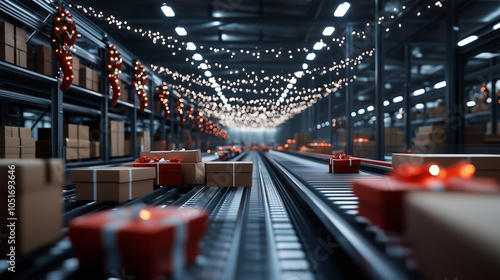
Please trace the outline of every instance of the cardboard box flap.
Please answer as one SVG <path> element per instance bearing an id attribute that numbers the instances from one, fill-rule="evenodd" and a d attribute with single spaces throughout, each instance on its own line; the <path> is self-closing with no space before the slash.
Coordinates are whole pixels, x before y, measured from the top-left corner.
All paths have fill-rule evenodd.
<path id="1" fill-rule="evenodd" d="M 394 167 L 404 164 L 418 165 L 435 163 L 436 164 L 443 167 L 448 167 L 453 165 L 460 161 L 465 160 L 469 162 L 475 166 L 477 170 L 500 170 L 500 155 L 486 154 L 393 154 L 392 163 Z"/>
<path id="2" fill-rule="evenodd" d="M 202 152 L 199 149 L 195 150 L 186 150 L 164 151 L 144 151 L 140 153 L 140 156 L 147 156 L 151 158 L 153 157 L 164 158 L 167 160 L 175 157 L 181 159 L 183 163 L 193 163 L 202 162 L 201 153 Z"/>
<path id="3" fill-rule="evenodd" d="M 207 162 L 205 168 L 207 173 L 214 172 L 227 172 L 232 173 L 233 171 L 236 173 L 249 173 L 253 171 L 253 162 L 247 161 L 241 161 L 239 162 Z"/>
<path id="4" fill-rule="evenodd" d="M 55 159 L 0 159 L 0 170 L 1 174 L 9 174 L 10 166 L 15 166 L 16 193 L 30 192 L 42 190 L 45 188 L 60 188 L 63 186 L 64 178 L 64 166 L 61 160 Z M 0 189 L 7 190 L 8 180 L 2 180 L 0 183 Z M 7 191 L 1 193 L 0 196 L 7 195 Z"/>
<path id="5" fill-rule="evenodd" d="M 129 182 L 130 180 L 135 181 L 153 179 L 156 177 L 155 168 L 140 168 L 118 167 L 112 167 L 108 168 L 84 169 L 73 169 L 71 173 L 71 182 L 93 182 L 94 178 L 94 172 L 97 182 L 111 182 L 118 183 Z"/>

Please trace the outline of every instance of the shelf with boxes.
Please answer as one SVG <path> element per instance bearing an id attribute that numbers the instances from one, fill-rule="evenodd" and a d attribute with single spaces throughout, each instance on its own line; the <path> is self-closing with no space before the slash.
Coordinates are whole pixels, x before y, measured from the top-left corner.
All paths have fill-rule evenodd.
<path id="1" fill-rule="evenodd" d="M 60 131 L 65 127 L 75 124 L 80 127 L 89 123 L 99 123 L 97 129 L 89 124 L 90 135 L 99 134 L 99 137 L 92 139 L 72 139 L 62 134 L 60 139 L 46 139 L 55 135 L 52 131 L 47 132 L 39 141 L 60 141 L 59 145 L 66 148 L 54 152 L 50 149 L 45 149 L 45 156 L 66 157 L 68 166 L 87 165 L 91 163 L 103 164 L 130 160 L 137 157 L 141 149 L 151 148 L 155 139 L 163 145 L 163 141 L 180 138 L 183 131 L 174 113 L 166 123 L 162 114 L 153 110 L 154 103 L 140 115 L 135 90 L 131 85 L 132 81 L 135 58 L 127 49 L 115 42 L 83 15 L 70 8 L 73 17 L 78 23 L 78 31 L 81 35 L 76 41 L 73 59 L 74 78 L 69 90 L 63 93 L 58 88 L 58 66 L 49 43 L 50 24 L 44 23 L 40 15 L 48 15 L 56 11 L 54 7 L 43 2 L 23 3 L 12 1 L 6 4 L 10 9 L 0 10 L 0 22 L 4 22 L 0 31 L 0 50 L 4 50 L 4 56 L 0 58 L 0 80 L 3 86 L 0 92 L 2 106 L 23 106 L 27 103 L 44 108 L 45 112 L 35 110 L 34 113 L 39 115 L 40 119 L 49 117 L 48 111 L 52 114 L 50 127 Z M 120 83 L 122 95 L 115 106 L 108 103 L 111 94 L 107 79 L 103 78 L 106 71 L 104 64 L 109 40 L 118 47 L 123 58 L 123 68 Z M 146 68 L 150 79 L 148 95 L 152 96 L 155 87 L 161 85 L 161 79 Z M 120 123 L 118 132 L 114 130 L 116 120 Z M 53 113 L 55 108 L 61 108 L 62 114 Z M 11 12 L 16 10 L 27 12 L 22 14 Z M 100 123 L 108 123 L 101 130 Z M 7 119 L 2 119 L 3 124 L 9 123 Z M 137 122 L 144 124 L 137 129 Z M 92 158 L 86 157 L 89 152 Z M 78 118 L 86 120 L 78 122 Z M 59 104 L 53 102 L 58 99 Z M 43 128 L 47 128 L 46 122 Z"/>

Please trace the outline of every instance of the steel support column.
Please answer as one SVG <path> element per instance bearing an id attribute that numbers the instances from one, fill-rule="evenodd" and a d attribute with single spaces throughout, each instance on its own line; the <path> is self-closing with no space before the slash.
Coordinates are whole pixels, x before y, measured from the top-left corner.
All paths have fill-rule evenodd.
<path id="1" fill-rule="evenodd" d="M 380 160 L 384 160 L 385 151 L 384 128 L 384 114 L 383 110 L 384 86 L 384 38 L 385 32 L 381 24 L 375 24 L 375 112 L 376 120 L 375 124 L 376 136 L 376 159 Z M 384 12 L 384 0 L 375 0 L 375 19 L 377 20 Z"/>
<path id="2" fill-rule="evenodd" d="M 155 86 L 152 80 L 153 79 L 148 79 L 148 93 L 147 93 L 149 101 L 148 104 L 149 104 L 149 108 L 151 112 L 149 120 L 150 120 L 150 124 L 149 128 L 150 134 L 150 144 L 151 150 L 154 150 L 154 142 L 155 140 L 154 135 L 155 137 L 154 130 L 154 113 L 155 115 L 154 108 L 154 90 Z"/>
<path id="3" fill-rule="evenodd" d="M 353 110 L 353 89 L 351 85 L 346 86 L 342 85 L 345 89 L 346 107 L 346 122 L 345 129 L 346 153 L 349 155 L 353 155 L 353 117 L 350 115 Z M 347 61 L 353 57 L 353 52 L 352 54 L 353 46 L 352 34 L 353 28 L 352 24 L 346 27 L 346 34 L 347 38 L 346 43 L 346 51 L 345 56 Z M 350 67 L 346 67 L 346 77 L 348 80 L 351 75 Z"/>
<path id="4" fill-rule="evenodd" d="M 101 106 L 100 139 L 101 137 L 100 152 L 101 158 L 105 163 L 109 163 L 109 143 L 108 132 L 109 128 L 108 124 L 109 120 L 109 86 L 106 79 L 101 78 L 99 86 L 103 95 L 103 99 L 101 101 Z M 106 61 L 107 50 L 99 47 L 99 57 L 104 61 Z M 102 73 L 107 73 L 108 69 L 104 63 L 101 68 Z"/>
<path id="5" fill-rule="evenodd" d="M 328 112 L 328 118 L 327 123 L 329 123 L 329 125 L 327 125 L 328 133 L 328 138 L 333 148 L 333 129 L 332 125 L 333 113 L 332 106 L 333 108 L 333 95 L 334 94 L 330 93 L 327 98 Z M 328 83 L 330 84 L 332 80 L 332 74 L 333 73 L 329 72 L 328 77 Z"/>
<path id="6" fill-rule="evenodd" d="M 52 89 L 52 95 L 51 99 L 52 103 L 51 112 L 51 132 L 52 140 L 51 144 L 52 154 L 52 158 L 62 158 L 63 140 L 63 94 L 60 88 L 61 82 L 61 78 L 57 77 L 57 82 L 53 84 Z M 57 61 L 54 55 L 52 55 L 52 73 L 58 73 L 58 68 Z"/>
<path id="7" fill-rule="evenodd" d="M 445 94 L 445 102 L 447 111 L 445 117 L 445 126 L 447 138 L 446 144 L 446 153 L 463 153 L 464 149 L 464 140 L 463 142 L 465 123 L 465 112 L 463 94 L 463 89 L 460 84 L 460 72 L 462 68 L 458 51 L 457 42 L 458 24 L 456 0 L 451 0 L 446 7 L 447 11 L 446 24 L 447 35 L 446 40 L 446 69 L 445 76 L 447 84 Z"/>
<path id="8" fill-rule="evenodd" d="M 404 96 L 405 124 L 405 146 L 406 150 L 411 149 L 411 142 L 410 140 L 412 131 L 411 126 L 411 104 L 410 100 L 411 96 L 410 90 L 411 82 L 411 46 L 408 42 L 404 47 L 405 53 L 405 92 Z"/>
<path id="9" fill-rule="evenodd" d="M 130 94 L 129 98 L 129 102 L 134 105 L 133 109 L 131 111 L 131 126 L 130 137 L 131 153 L 134 158 L 138 158 L 140 154 L 137 154 L 137 123 L 138 125 L 137 118 L 137 113 L 138 109 L 136 105 L 137 92 L 134 86 L 131 86 Z M 130 73 L 131 77 L 134 77 L 134 67 L 136 59 L 132 59 L 132 66 L 130 70 Z"/>

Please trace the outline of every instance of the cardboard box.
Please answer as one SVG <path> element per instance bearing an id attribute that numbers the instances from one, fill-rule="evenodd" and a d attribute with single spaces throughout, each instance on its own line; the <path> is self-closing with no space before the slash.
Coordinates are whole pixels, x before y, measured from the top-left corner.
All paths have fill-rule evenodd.
<path id="1" fill-rule="evenodd" d="M 100 156 L 100 142 L 95 141 L 91 141 L 93 142 L 90 142 L 90 157 L 93 158 L 99 158 Z"/>
<path id="2" fill-rule="evenodd" d="M 328 160 L 329 168 L 329 173 L 341 174 L 352 173 L 359 173 L 359 171 L 360 159 L 339 159 L 329 158 L 331 159 L 326 159 Z"/>
<path id="3" fill-rule="evenodd" d="M 78 140 L 78 158 L 81 159 L 86 159 L 90 158 L 90 141 L 86 140 Z"/>
<path id="4" fill-rule="evenodd" d="M 23 160 L 0 160 L 0 172 L 7 175 L 9 170 L 8 165 L 15 165 L 15 173 L 16 181 L 15 196 L 16 204 L 15 211 L 17 219 L 15 231 L 16 233 L 16 256 L 29 253 L 61 237 L 62 221 L 61 189 L 64 183 L 64 166 L 61 160 L 21 159 Z M 0 197 L 2 200 L 7 201 L 8 180 L 2 180 L 0 183 L 0 188 L 6 192 L 1 192 Z M 8 242 L 0 242 L 0 246 L 2 255 L 7 255 Z M 0 235 L 9 236 L 9 229 L 5 226 L 0 228 Z M 8 211 L 0 211 L 0 217 L 3 221 L 7 220 Z"/>
<path id="5" fill-rule="evenodd" d="M 24 52 L 25 53 L 27 52 L 26 35 L 26 31 L 18 27 L 15 27 L 15 33 L 16 31 L 15 38 L 15 47 L 16 49 Z"/>
<path id="6" fill-rule="evenodd" d="M 78 158 L 78 151 L 79 153 L 78 147 L 66 147 L 66 160 L 77 160 Z"/>
<path id="7" fill-rule="evenodd" d="M 13 128 L 18 130 L 18 134 L 20 138 L 31 138 L 31 129 L 29 128 L 19 127 L 15 127 Z"/>
<path id="8" fill-rule="evenodd" d="M 41 60 L 36 60 L 35 63 L 35 71 L 42 74 L 49 76 L 53 75 L 52 74 L 52 69 L 51 62 L 49 62 Z"/>
<path id="9" fill-rule="evenodd" d="M 181 176 L 182 185 L 204 185 L 205 183 L 205 163 L 200 162 L 194 163 L 184 163 L 183 161 L 182 165 Z"/>
<path id="10" fill-rule="evenodd" d="M 27 68 L 27 55 L 26 51 L 21 51 L 23 50 L 16 49 L 15 54 L 16 52 L 16 60 L 15 64 L 21 67 L 26 68 Z"/>
<path id="11" fill-rule="evenodd" d="M 35 60 L 48 62 L 51 63 L 52 59 L 52 55 L 51 48 L 50 46 L 42 45 L 37 45 L 35 48 Z"/>
<path id="12" fill-rule="evenodd" d="M 188 150 L 166 151 L 144 151 L 140 153 L 140 156 L 147 156 L 150 158 L 154 157 L 163 158 L 167 160 L 171 159 L 175 157 L 181 159 L 183 164 L 184 163 L 195 163 L 202 162 L 201 154 L 201 150 L 198 149 L 194 150 Z"/>
<path id="13" fill-rule="evenodd" d="M 109 275 L 120 272 L 122 267 L 130 279 L 159 279 L 169 276 L 176 269 L 184 269 L 182 265 L 177 267 L 174 263 L 179 260 L 186 265 L 193 263 L 199 254 L 201 241 L 207 230 L 208 220 L 208 214 L 205 210 L 197 209 L 179 209 L 175 207 L 167 207 L 163 208 L 149 206 L 142 209 L 130 207 L 121 207 L 113 211 L 108 210 L 81 216 L 71 221 L 68 225 L 68 235 L 70 239 L 81 270 L 90 272 L 90 275 Z M 121 267 L 114 268 L 108 261 L 111 254 L 110 248 L 116 248 L 116 259 L 120 260 Z M 150 214 L 147 220 L 140 219 L 135 212 Z M 115 230 L 110 230 L 118 220 L 121 226 Z M 102 242 L 103 234 L 110 241 Z M 177 271 L 178 276 L 183 272 Z"/>
<path id="14" fill-rule="evenodd" d="M 78 139 L 78 125 L 70 124 L 64 124 L 63 127 L 63 138 L 76 139 Z"/>
<path id="15" fill-rule="evenodd" d="M 21 145 L 19 138 L 13 138 L 10 137 L 6 138 L 0 138 L 0 148 L 17 148 L 19 149 Z"/>
<path id="16" fill-rule="evenodd" d="M 78 136 L 77 138 L 78 140 L 82 140 L 89 141 L 89 126 L 83 125 L 78 125 L 77 128 L 77 132 Z"/>
<path id="17" fill-rule="evenodd" d="M 353 142 L 353 157 L 370 158 L 376 158 L 375 141 L 368 141 L 366 142 Z"/>
<path id="18" fill-rule="evenodd" d="M 131 155 L 131 141 L 126 139 L 124 142 L 125 157 L 126 156 Z"/>
<path id="19" fill-rule="evenodd" d="M 0 22 L 0 45 L 7 45 L 13 48 L 15 47 L 15 45 L 14 26 L 12 24 L 5 22 Z"/>
<path id="20" fill-rule="evenodd" d="M 206 175 L 206 186 L 221 187 L 240 187 L 238 186 L 247 187 L 252 187 L 252 182 L 253 162 L 207 162 L 205 167 Z"/>
<path id="21" fill-rule="evenodd" d="M 151 167 L 155 168 L 156 177 L 154 181 L 154 185 L 163 185 L 161 186 L 170 185 L 182 185 L 181 175 L 182 167 L 182 163 L 160 163 L 138 163 L 134 164 L 134 167 Z"/>
<path id="22" fill-rule="evenodd" d="M 118 145 L 117 150 L 117 155 L 120 156 L 125 156 L 125 135 L 123 131 L 119 131 L 117 134 L 117 141 Z"/>
<path id="23" fill-rule="evenodd" d="M 36 154 L 34 153 L 23 154 L 25 153 L 21 154 L 20 158 L 25 159 L 34 159 L 36 158 Z"/>
<path id="24" fill-rule="evenodd" d="M 428 110 L 428 119 L 439 118 L 444 118 L 445 116 L 445 108 L 441 106 L 437 106 L 439 107 L 429 107 Z"/>
<path id="25" fill-rule="evenodd" d="M 436 164 L 442 167 L 449 167 L 463 160 L 467 161 L 474 165 L 476 169 L 476 173 L 473 177 L 480 177 L 477 172 L 486 171 L 495 171 L 491 173 L 493 179 L 500 181 L 500 155 L 476 154 L 406 154 L 394 153 L 392 156 L 392 165 L 395 167 L 405 164 L 413 165 Z"/>
<path id="26" fill-rule="evenodd" d="M 72 84 L 77 85 L 79 85 L 80 75 L 79 76 L 80 63 L 78 58 L 73 55 L 72 57 L 73 63 L 73 74 L 74 78 L 73 79 Z"/>
<path id="27" fill-rule="evenodd" d="M 15 138 L 19 137 L 18 132 L 18 130 L 15 130 L 13 127 L 9 126 L 0 126 L 0 138 Z"/>
<path id="28" fill-rule="evenodd" d="M 120 202 L 129 200 L 143 196 L 153 191 L 153 180 L 155 177 L 155 168 L 137 168 L 115 167 L 109 168 L 87 169 L 73 169 L 71 173 L 71 181 L 75 183 L 76 195 L 76 200 L 88 200 L 113 201 Z"/>
<path id="29" fill-rule="evenodd" d="M 0 44 L 0 59 L 9 63 L 15 64 L 16 60 L 15 59 L 15 48 L 11 46 L 3 44 Z"/>
<path id="30" fill-rule="evenodd" d="M 413 247 L 414 257 L 418 263 L 418 268 L 423 278 L 428 279 L 500 279 L 500 224 L 497 219 L 500 212 L 500 195 L 487 194 L 455 193 L 426 193 L 416 192 L 408 195 L 406 207 L 407 237 Z"/>

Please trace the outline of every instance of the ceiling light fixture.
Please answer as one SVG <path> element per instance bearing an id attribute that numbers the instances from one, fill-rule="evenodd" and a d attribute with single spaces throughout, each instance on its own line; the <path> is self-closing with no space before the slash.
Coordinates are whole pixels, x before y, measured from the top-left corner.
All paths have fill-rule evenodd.
<path id="1" fill-rule="evenodd" d="M 307 63 L 303 63 L 302 68 L 304 69 L 302 70 L 307 70 L 308 68 L 308 64 Z"/>
<path id="2" fill-rule="evenodd" d="M 186 36 L 187 34 L 187 30 L 186 32 L 185 28 L 181 27 L 176 27 L 175 29 L 176 33 L 180 36 Z"/>
<path id="3" fill-rule="evenodd" d="M 335 30 L 335 28 L 331 26 L 330 26 L 328 27 L 327 27 L 323 30 L 322 35 L 325 36 L 331 36 Z"/>
<path id="4" fill-rule="evenodd" d="M 367 111 L 370 112 L 374 110 L 374 106 L 371 105 L 367 107 Z"/>
<path id="5" fill-rule="evenodd" d="M 206 63 L 202 63 L 201 62 L 200 67 L 202 70 L 207 70 L 208 68 L 207 64 Z"/>
<path id="6" fill-rule="evenodd" d="M 194 50 L 192 51 L 196 50 L 196 45 L 194 43 L 190 42 L 188 42 L 186 48 L 188 50 Z"/>
<path id="7" fill-rule="evenodd" d="M 346 14 L 350 7 L 350 3 L 346 2 L 340 4 L 335 11 L 334 14 L 335 17 L 342 17 Z"/>
<path id="8" fill-rule="evenodd" d="M 498 23 L 493 26 L 493 30 L 496 30 L 500 28 L 500 23 Z"/>
<path id="9" fill-rule="evenodd" d="M 421 95 L 425 93 L 425 89 L 421 88 L 422 89 L 418 89 L 413 92 L 413 96 L 417 96 Z"/>
<path id="10" fill-rule="evenodd" d="M 202 54 L 201 56 L 199 53 L 195 53 L 192 57 L 194 60 L 199 61 L 203 60 Z"/>
<path id="11" fill-rule="evenodd" d="M 174 17 L 175 15 L 175 13 L 172 8 L 165 3 L 163 3 L 161 7 L 162 12 L 163 12 L 166 17 Z"/>
<path id="12" fill-rule="evenodd" d="M 316 56 L 316 54 L 314 53 L 309 53 L 306 57 L 307 60 L 314 60 Z"/>
<path id="13" fill-rule="evenodd" d="M 384 102 L 383 100 L 383 105 L 386 106 L 387 106 L 391 103 L 387 100 L 385 100 Z"/>
<path id="14" fill-rule="evenodd" d="M 403 96 L 397 96 L 393 98 L 393 102 L 396 103 L 403 101 Z"/>
<path id="15" fill-rule="evenodd" d="M 446 85 L 446 81 L 442 81 L 440 82 L 439 82 L 434 85 L 434 89 L 440 89 L 446 87 L 447 83 Z"/>
<path id="16" fill-rule="evenodd" d="M 466 45 L 478 39 L 478 36 L 474 35 L 472 35 L 468 37 L 464 39 L 463 39 L 456 44 L 460 47 L 461 47 Z"/>
<path id="17" fill-rule="evenodd" d="M 318 42 L 314 44 L 313 49 L 316 50 L 321 50 L 323 48 L 324 44 L 323 42 Z"/>

